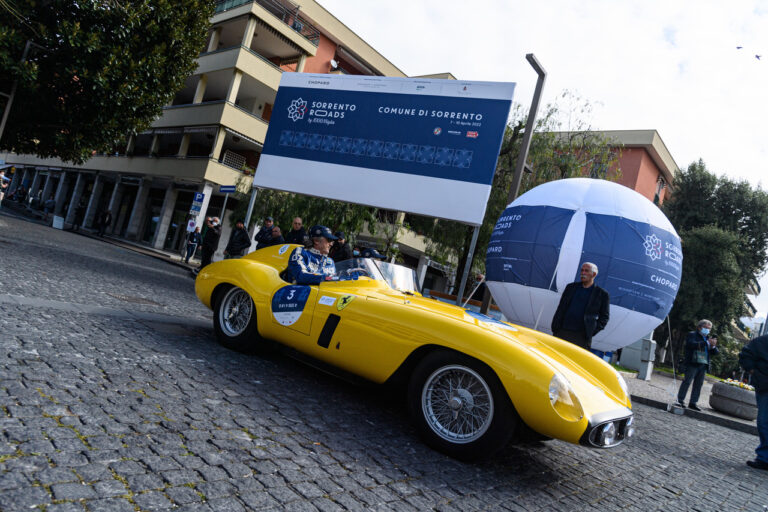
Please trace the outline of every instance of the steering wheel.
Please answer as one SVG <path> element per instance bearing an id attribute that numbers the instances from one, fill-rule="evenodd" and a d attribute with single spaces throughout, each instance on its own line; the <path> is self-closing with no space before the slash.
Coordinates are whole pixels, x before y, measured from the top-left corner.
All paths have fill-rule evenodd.
<path id="1" fill-rule="evenodd" d="M 346 277 L 353 278 L 355 273 L 356 273 L 358 277 L 363 276 L 367 277 L 371 277 L 367 269 L 360 267 L 355 268 L 351 268 L 343 270 L 343 275 Z"/>

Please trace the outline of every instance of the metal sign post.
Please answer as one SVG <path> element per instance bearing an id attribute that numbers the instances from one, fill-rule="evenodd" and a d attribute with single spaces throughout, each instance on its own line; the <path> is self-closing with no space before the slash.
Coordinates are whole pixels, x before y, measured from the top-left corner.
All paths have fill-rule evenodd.
<path id="1" fill-rule="evenodd" d="M 251 193 L 251 195 L 249 203 L 245 220 L 245 226 L 247 230 L 250 220 L 254 207 L 258 191 L 257 188 L 253 187 Z"/>
<path id="2" fill-rule="evenodd" d="M 225 193 L 225 196 L 220 216 L 222 222 L 224 221 L 225 215 L 226 206 L 228 201 L 229 194 L 235 192 L 236 188 L 235 186 L 219 186 L 219 193 Z"/>
<path id="3" fill-rule="evenodd" d="M 526 164 L 532 136 L 534 130 L 540 100 L 547 74 L 534 55 L 530 53 L 526 55 L 526 59 L 538 74 L 537 82 L 527 120 L 524 134 L 514 173 L 512 182 L 508 196 L 508 204 L 515 200 L 519 192 L 523 172 Z M 490 308 L 492 297 L 489 289 L 487 286 L 484 293 L 480 312 L 485 315 Z"/>
<path id="4" fill-rule="evenodd" d="M 472 239 L 470 244 L 469 253 L 461 279 L 459 289 L 457 295 L 457 305 L 461 306 L 463 301 L 462 301 L 467 279 L 470 272 L 473 258 L 472 255 L 474 252 L 479 234 L 480 226 L 476 226 L 473 231 Z"/>

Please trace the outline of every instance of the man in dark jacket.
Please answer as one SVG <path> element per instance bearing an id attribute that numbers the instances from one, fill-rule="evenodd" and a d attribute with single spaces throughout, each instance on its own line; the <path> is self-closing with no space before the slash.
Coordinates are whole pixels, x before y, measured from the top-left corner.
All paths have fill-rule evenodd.
<path id="1" fill-rule="evenodd" d="M 610 298 L 608 292 L 593 283 L 599 270 L 594 263 L 586 262 L 581 265 L 580 276 L 580 281 L 568 284 L 563 292 L 558 306 L 552 320 L 551 327 L 554 336 L 571 342 L 589 351 L 593 336 L 604 329 L 609 320 Z"/>
<path id="2" fill-rule="evenodd" d="M 768 335 L 763 335 L 752 340 L 742 350 L 739 357 L 739 361 L 742 368 L 751 374 L 751 381 L 755 388 L 757 407 L 758 407 L 757 426 L 760 442 L 756 450 L 756 458 L 746 462 L 750 466 L 757 469 L 768 470 Z"/>
<path id="3" fill-rule="evenodd" d="M 254 239 L 257 243 L 256 250 L 260 249 L 268 246 L 272 236 L 272 228 L 274 223 L 273 218 L 268 216 L 264 219 L 264 223 L 254 237 Z"/>
<path id="4" fill-rule="evenodd" d="M 98 236 L 102 237 L 107 229 L 112 223 L 112 215 L 110 210 L 105 210 L 99 215 L 98 222 Z"/>
<path id="5" fill-rule="evenodd" d="M 221 233 L 221 225 L 218 217 L 212 217 L 207 223 L 208 228 L 203 238 L 201 254 L 201 264 L 197 271 L 204 269 L 203 268 L 211 263 L 213 255 L 218 247 L 219 240 Z"/>
<path id="6" fill-rule="evenodd" d="M 202 236 L 200 231 L 200 227 L 198 225 L 193 232 L 188 233 L 187 237 L 186 252 L 185 263 L 189 263 L 190 258 L 193 256 L 197 249 L 198 245 L 200 245 L 202 241 Z"/>
<path id="7" fill-rule="evenodd" d="M 292 225 L 292 229 L 286 234 L 285 239 L 286 243 L 304 245 L 308 238 L 307 234 L 303 227 L 303 221 L 299 216 L 293 219 Z"/>
<path id="8" fill-rule="evenodd" d="M 77 231 L 82 225 L 85 215 L 87 208 L 87 206 L 84 201 L 80 201 L 75 210 L 72 228 L 73 231 Z"/>
<path id="9" fill-rule="evenodd" d="M 270 240 L 267 246 L 272 246 L 286 243 L 281 233 L 281 229 L 277 226 L 273 226 L 272 231 L 272 235 Z"/>
<path id="10" fill-rule="evenodd" d="M 251 244 L 249 235 L 247 231 L 244 227 L 244 220 L 238 220 L 235 227 L 232 232 L 228 243 L 224 251 L 224 255 L 225 259 L 236 258 L 241 257 L 245 250 L 249 248 Z"/>
<path id="11" fill-rule="evenodd" d="M 689 386 L 693 383 L 688 407 L 693 410 L 700 411 L 697 405 L 701 390 L 710 362 L 711 356 L 719 353 L 717 346 L 717 338 L 709 335 L 713 325 L 709 320 L 703 319 L 697 323 L 697 330 L 688 333 L 685 343 L 685 376 L 678 392 L 678 406 L 685 407 L 684 402 Z"/>
<path id="12" fill-rule="evenodd" d="M 337 263 L 341 261 L 347 260 L 352 258 L 352 249 L 347 242 L 345 233 L 341 231 L 338 231 L 334 234 L 337 238 L 330 255 L 333 260 Z"/>

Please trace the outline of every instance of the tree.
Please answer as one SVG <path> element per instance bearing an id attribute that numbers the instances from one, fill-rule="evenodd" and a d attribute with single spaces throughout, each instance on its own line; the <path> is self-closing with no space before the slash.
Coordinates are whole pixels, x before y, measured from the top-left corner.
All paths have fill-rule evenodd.
<path id="1" fill-rule="evenodd" d="M 377 219 L 375 208 L 361 205 L 266 189 L 259 189 L 249 225 L 268 216 L 274 217 L 275 225 L 282 227 L 291 226 L 292 220 L 297 216 L 302 217 L 306 228 L 317 224 L 329 226 L 332 231 L 342 230 L 349 234 L 358 233 L 368 225 L 373 227 Z M 249 199 L 246 195 L 238 194 L 239 203 L 232 215 L 233 219 L 245 218 Z M 284 234 L 289 230 L 283 229 Z"/>
<path id="2" fill-rule="evenodd" d="M 700 159 L 675 175 L 673 195 L 665 203 L 663 209 L 681 237 L 683 252 L 683 271 L 680 288 L 669 317 L 670 321 L 672 347 L 678 356 L 681 351 L 682 340 L 687 332 L 694 329 L 696 321 L 703 318 L 711 320 L 720 336 L 721 354 L 713 363 L 712 370 L 726 377 L 737 368 L 738 343 L 730 337 L 730 325 L 745 314 L 746 286 L 762 272 L 768 260 L 768 194 L 760 188 L 752 188 L 747 182 L 718 177 L 708 170 L 704 162 Z M 666 339 L 668 335 L 666 324 L 657 329 L 657 339 Z"/>
<path id="3" fill-rule="evenodd" d="M 566 90 L 558 99 L 564 106 L 554 103 L 547 106 L 537 120 L 528 159 L 534 172 L 524 174 L 520 190 L 520 194 L 540 184 L 557 179 L 584 176 L 606 179 L 617 179 L 621 171 L 616 167 L 621 145 L 590 129 L 588 118 L 592 108 L 589 102 Z M 512 120 L 505 133 L 486 211 L 473 256 L 474 266 L 480 269 L 484 268 L 484 255 L 496 221 L 508 204 L 508 195 L 527 120 L 527 111 L 517 103 L 512 110 Z M 453 259 L 459 261 L 457 276 L 462 274 L 468 254 L 473 228 L 459 223 L 416 216 L 407 216 L 410 228 L 424 235 L 430 240 L 428 250 L 434 259 L 443 262 Z"/>
<path id="4" fill-rule="evenodd" d="M 740 281 L 745 285 L 756 276 L 761 274 L 768 263 L 768 194 L 759 187 L 755 189 L 746 181 L 737 181 L 724 177 L 718 177 L 709 171 L 703 160 L 689 164 L 687 169 L 675 175 L 673 197 L 664 204 L 664 210 L 675 228 L 679 231 L 707 225 L 713 225 L 739 235 L 739 247 L 736 254 L 741 272 Z"/>
<path id="5" fill-rule="evenodd" d="M 170 101 L 196 67 L 195 59 L 203 48 L 214 3 L 209 0 L 41 0 L 33 2 L 4 0 L 0 10 L 0 89 L 7 94 L 16 81 L 16 94 L 0 145 L 0 149 L 81 163 L 97 151 L 107 151 L 130 132 L 144 130 L 161 112 L 162 106 Z M 25 62 L 20 61 L 28 41 L 33 42 Z"/>

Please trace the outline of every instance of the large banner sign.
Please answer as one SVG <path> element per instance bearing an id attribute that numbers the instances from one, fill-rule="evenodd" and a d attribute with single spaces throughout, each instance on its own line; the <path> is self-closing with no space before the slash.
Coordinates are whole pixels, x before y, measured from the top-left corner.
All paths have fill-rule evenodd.
<path id="1" fill-rule="evenodd" d="M 252 185 L 454 220 L 476 225 L 482 222 L 510 108 L 515 84 L 465 81 L 284 73 L 273 108 L 265 144 Z"/>

